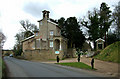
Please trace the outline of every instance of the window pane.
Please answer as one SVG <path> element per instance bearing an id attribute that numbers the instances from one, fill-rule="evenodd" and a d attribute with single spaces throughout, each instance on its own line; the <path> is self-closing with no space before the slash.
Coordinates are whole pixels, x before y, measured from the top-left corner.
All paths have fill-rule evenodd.
<path id="1" fill-rule="evenodd" d="M 35 43 L 33 43 L 32 48 L 35 49 Z"/>
<path id="2" fill-rule="evenodd" d="M 53 31 L 50 31 L 50 35 L 53 35 Z"/>
<path id="3" fill-rule="evenodd" d="M 36 33 L 36 36 L 38 36 L 38 33 Z"/>
<path id="4" fill-rule="evenodd" d="M 53 47 L 53 41 L 50 42 L 50 47 Z"/>

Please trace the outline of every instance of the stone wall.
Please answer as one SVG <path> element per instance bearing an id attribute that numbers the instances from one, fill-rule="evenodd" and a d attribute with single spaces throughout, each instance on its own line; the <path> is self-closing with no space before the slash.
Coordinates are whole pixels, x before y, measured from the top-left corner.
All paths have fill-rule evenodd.
<path id="1" fill-rule="evenodd" d="M 55 51 L 51 50 L 28 50 L 24 52 L 23 51 L 23 55 L 25 59 L 34 60 L 43 60 L 52 59 L 56 59 L 57 54 L 56 56 Z M 61 60 L 64 56 L 65 57 L 63 52 L 61 50 L 59 55 L 58 55 L 60 58 Z"/>
<path id="2" fill-rule="evenodd" d="M 75 52 L 76 54 L 76 49 L 72 48 L 70 48 L 67 50 L 68 54 L 67 52 L 67 57 L 76 57 Z"/>
<path id="3" fill-rule="evenodd" d="M 30 38 L 32 39 L 27 40 L 22 43 L 23 44 L 22 47 L 23 45 L 22 49 L 24 53 L 25 50 L 31 50 L 35 48 L 35 43 L 34 38 Z"/>
<path id="4" fill-rule="evenodd" d="M 14 54 L 13 50 L 2 50 L 2 56 L 11 55 L 9 54 Z"/>

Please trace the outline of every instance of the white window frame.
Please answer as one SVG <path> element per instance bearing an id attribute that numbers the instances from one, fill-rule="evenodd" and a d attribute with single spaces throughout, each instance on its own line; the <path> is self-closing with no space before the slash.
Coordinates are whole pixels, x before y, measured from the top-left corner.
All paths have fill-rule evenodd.
<path id="1" fill-rule="evenodd" d="M 52 49 L 53 45 L 53 41 L 50 41 L 50 46 Z"/>
<path id="2" fill-rule="evenodd" d="M 53 36 L 54 35 L 54 31 L 52 29 L 50 32 L 50 36 Z"/>

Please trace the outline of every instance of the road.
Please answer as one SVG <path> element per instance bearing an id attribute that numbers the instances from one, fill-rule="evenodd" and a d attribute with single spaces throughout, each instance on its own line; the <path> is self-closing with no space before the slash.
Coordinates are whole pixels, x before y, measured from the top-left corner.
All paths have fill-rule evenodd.
<path id="1" fill-rule="evenodd" d="M 11 77 L 103 77 L 103 75 L 97 74 L 84 70 L 76 68 L 69 67 L 57 65 L 56 64 L 52 64 L 37 62 L 28 61 L 24 60 L 20 60 L 15 58 L 9 57 L 4 57 L 4 59 L 8 68 L 8 76 Z"/>

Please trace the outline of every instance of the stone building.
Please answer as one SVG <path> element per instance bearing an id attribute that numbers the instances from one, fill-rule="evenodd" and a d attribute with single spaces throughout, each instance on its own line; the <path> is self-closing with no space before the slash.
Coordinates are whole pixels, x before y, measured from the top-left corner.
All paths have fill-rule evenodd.
<path id="1" fill-rule="evenodd" d="M 36 59 L 55 59 L 57 54 L 58 55 L 59 55 L 60 58 L 64 58 L 67 54 L 67 39 L 62 36 L 61 35 L 61 29 L 58 25 L 53 19 L 49 18 L 49 14 L 50 12 L 45 10 L 41 12 L 43 13 L 43 18 L 44 19 L 42 19 L 38 21 L 39 25 L 39 30 L 37 33 L 36 31 L 34 35 L 27 38 L 23 40 L 22 41 L 23 56 L 27 59 L 33 59 L 31 58 Z"/>
<path id="2" fill-rule="evenodd" d="M 98 51 L 104 49 L 104 43 L 106 41 L 100 38 L 95 41 L 96 43 L 97 52 Z"/>

